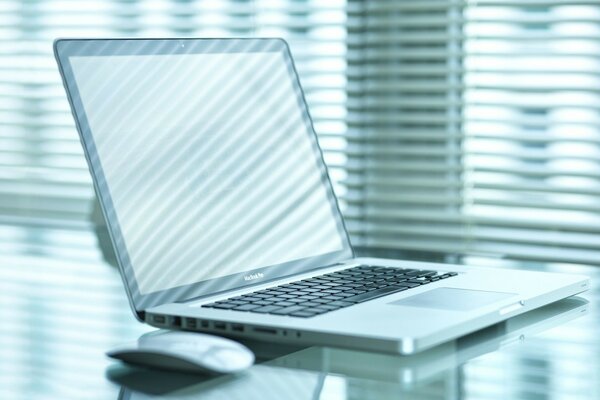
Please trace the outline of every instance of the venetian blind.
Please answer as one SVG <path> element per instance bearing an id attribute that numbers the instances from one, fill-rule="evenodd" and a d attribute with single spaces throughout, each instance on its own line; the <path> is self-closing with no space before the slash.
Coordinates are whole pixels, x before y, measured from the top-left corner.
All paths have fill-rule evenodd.
<path id="1" fill-rule="evenodd" d="M 349 32 L 349 147 L 348 212 L 356 243 L 371 248 L 486 254 L 502 257 L 599 264 L 600 256 L 600 4 L 596 2 L 534 1 L 427 1 L 351 2 Z"/>

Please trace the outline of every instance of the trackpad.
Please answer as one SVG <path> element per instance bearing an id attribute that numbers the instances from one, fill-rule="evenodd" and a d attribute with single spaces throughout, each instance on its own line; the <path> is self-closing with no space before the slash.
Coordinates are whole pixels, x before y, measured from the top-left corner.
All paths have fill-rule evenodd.
<path id="1" fill-rule="evenodd" d="M 388 304 L 415 307 L 420 307 L 462 311 L 472 310 L 516 295 L 515 293 L 510 293 L 449 288 L 438 288 L 419 294 L 389 303 Z"/>

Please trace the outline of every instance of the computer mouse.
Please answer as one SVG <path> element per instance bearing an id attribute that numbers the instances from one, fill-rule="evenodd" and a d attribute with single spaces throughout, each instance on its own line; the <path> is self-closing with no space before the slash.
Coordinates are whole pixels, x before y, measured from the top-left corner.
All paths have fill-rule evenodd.
<path id="1" fill-rule="evenodd" d="M 217 336 L 199 333 L 174 331 L 156 331 L 141 336 L 138 341 L 127 345 L 120 346 L 107 352 L 107 356 L 132 364 L 163 369 L 209 374 L 222 374 L 239 372 L 253 365 L 255 358 L 253 352 L 243 345 L 232 340 Z"/>

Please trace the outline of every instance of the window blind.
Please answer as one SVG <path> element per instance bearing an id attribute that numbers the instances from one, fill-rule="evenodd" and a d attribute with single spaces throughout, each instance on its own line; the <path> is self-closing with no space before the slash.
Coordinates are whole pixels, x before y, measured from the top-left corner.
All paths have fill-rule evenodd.
<path id="1" fill-rule="evenodd" d="M 596 2 L 524 2 L 481 2 L 467 10 L 465 30 L 465 80 L 464 141 L 465 213 L 471 220 L 472 237 L 478 242 L 478 250 L 512 256 L 599 264 L 600 260 L 600 146 L 600 60 L 600 5 Z"/>
<path id="2" fill-rule="evenodd" d="M 355 243 L 371 248 L 467 253 L 513 258 L 596 264 L 600 263 L 600 173 L 600 114 L 599 109 L 600 67 L 600 5 L 596 2 L 534 1 L 480 1 L 350 2 L 358 7 L 348 17 L 358 25 L 349 27 L 349 171 L 347 199 Z"/>
<path id="3" fill-rule="evenodd" d="M 462 142 L 463 39 L 462 34 L 464 3 L 451 1 L 364 2 L 356 0 L 349 9 L 349 25 L 348 96 L 349 100 L 348 143 L 347 216 L 355 244 L 361 247 L 410 250 L 452 251 L 459 249 L 463 239 Z"/>
<path id="4" fill-rule="evenodd" d="M 334 178 L 341 179 L 344 157 L 340 150 L 344 147 L 345 121 L 346 16 L 344 0 L 327 1 L 261 0 L 252 1 L 106 0 L 87 1 L 43 0 L 33 1 L 5 0 L 0 3 L 0 222 L 81 227 L 87 221 L 93 196 L 93 190 L 81 148 L 52 53 L 52 40 L 57 37 L 271 37 L 283 37 L 289 41 L 317 130 Z"/>

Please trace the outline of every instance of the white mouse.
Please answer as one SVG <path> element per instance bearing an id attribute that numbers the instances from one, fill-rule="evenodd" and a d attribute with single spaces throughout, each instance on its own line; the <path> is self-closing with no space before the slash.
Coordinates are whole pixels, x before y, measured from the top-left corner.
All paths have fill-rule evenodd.
<path id="1" fill-rule="evenodd" d="M 253 365 L 255 358 L 253 353 L 245 346 L 232 340 L 207 334 L 173 331 L 156 331 L 141 336 L 138 341 L 128 345 L 120 346 L 107 352 L 108 356 L 128 363 L 164 369 L 210 374 L 221 373 L 234 373 L 245 369 Z"/>

